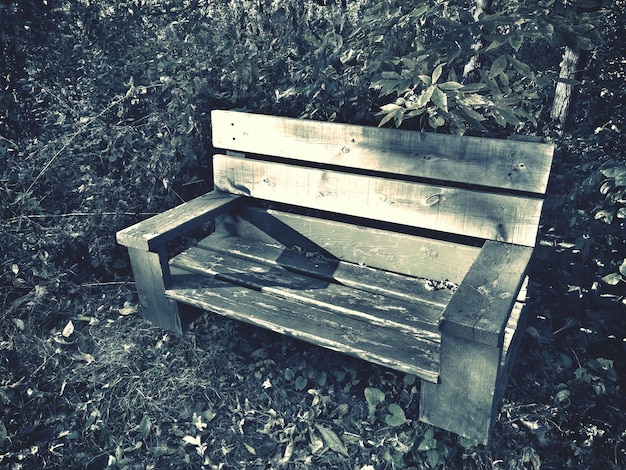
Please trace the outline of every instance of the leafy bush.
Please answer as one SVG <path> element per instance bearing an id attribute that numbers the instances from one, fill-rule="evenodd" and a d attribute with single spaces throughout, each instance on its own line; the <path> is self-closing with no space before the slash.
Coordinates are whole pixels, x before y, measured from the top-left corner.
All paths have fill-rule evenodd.
<path id="1" fill-rule="evenodd" d="M 517 130 L 531 130 L 536 127 L 558 75 L 555 71 L 556 61 L 538 63 L 532 55 L 538 50 L 556 59 L 563 44 L 586 50 L 595 46 L 600 39 L 597 27 L 602 13 L 580 13 L 576 7 L 584 2 L 574 2 L 566 7 L 560 2 L 538 0 L 532 1 L 494 2 L 490 10 L 474 19 L 467 4 L 435 1 L 406 2 L 396 1 L 382 2 L 373 8 L 367 19 L 366 48 L 371 51 L 370 72 L 373 76 L 372 86 L 384 97 L 396 97 L 394 101 L 381 106 L 381 125 L 392 120 L 398 128 L 406 119 L 418 119 L 414 127 L 436 129 L 446 126 L 452 133 L 463 134 L 470 128 L 484 133 L 492 123 Z M 469 76 L 464 70 L 473 60 L 479 63 Z M 534 59 L 530 66 L 527 59 Z"/>
<path id="2" fill-rule="evenodd" d="M 600 170 L 604 179 L 600 186 L 600 192 L 604 197 L 599 210 L 595 213 L 595 217 L 612 226 L 608 231 L 609 248 L 613 256 L 611 268 L 615 270 L 602 277 L 602 281 L 611 286 L 618 286 L 622 289 L 626 283 L 626 251 L 625 247 L 626 241 L 626 163 L 611 162 Z M 626 305 L 626 295 L 617 296 L 617 300 Z"/>

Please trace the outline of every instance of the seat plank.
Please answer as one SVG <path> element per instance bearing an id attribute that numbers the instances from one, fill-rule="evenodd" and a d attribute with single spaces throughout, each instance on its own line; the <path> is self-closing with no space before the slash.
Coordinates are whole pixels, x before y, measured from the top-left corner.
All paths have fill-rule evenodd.
<path id="1" fill-rule="evenodd" d="M 326 348 L 358 357 L 367 361 L 419 376 L 428 381 L 436 382 L 438 373 L 439 348 L 436 342 L 405 334 L 392 328 L 377 327 L 366 321 L 314 306 L 305 306 L 295 301 L 279 298 L 202 275 L 188 273 L 174 268 L 172 272 L 172 284 L 165 292 L 168 298 L 199 308 L 291 336 Z"/>
<path id="2" fill-rule="evenodd" d="M 264 242 L 269 245 L 277 245 L 311 254 L 319 254 L 331 259 L 336 259 L 415 277 L 460 283 L 480 251 L 480 247 L 359 225 L 299 214 L 257 208 L 245 205 L 238 210 L 222 216 L 216 224 L 216 232 L 231 236 Z"/>
<path id="3" fill-rule="evenodd" d="M 438 341 L 440 337 L 438 326 L 440 317 L 445 305 L 426 297 L 422 303 L 411 303 L 357 289 L 353 289 L 317 278 L 313 278 L 292 272 L 277 266 L 253 262 L 231 256 L 224 256 L 214 251 L 197 247 L 192 247 L 174 258 L 170 264 L 175 267 L 200 274 L 211 276 L 224 281 L 257 290 L 282 298 L 298 301 L 304 304 L 323 308 L 370 321 L 375 325 L 398 329 L 406 334 L 419 336 Z"/>
<path id="4" fill-rule="evenodd" d="M 399 130 L 269 116 L 231 111 L 213 110 L 212 115 L 213 147 L 259 154 L 264 154 L 311 162 L 420 177 L 518 190 L 543 194 L 546 188 L 554 149 L 552 145 L 530 142 L 518 142 L 484 138 Z"/>
<path id="5" fill-rule="evenodd" d="M 543 200 L 529 197 L 506 195 L 358 175 L 259 161 L 217 154 L 213 159 L 215 188 L 221 191 L 326 211 L 456 234 L 534 246 Z"/>
<path id="6" fill-rule="evenodd" d="M 250 262 L 257 262 L 273 266 L 279 266 L 294 272 L 321 279 L 328 282 L 338 283 L 348 287 L 405 301 L 432 305 L 438 308 L 447 305 L 453 294 L 449 289 L 432 289 L 428 280 L 399 275 L 394 273 L 359 265 L 334 260 L 296 249 L 290 249 L 277 245 L 270 245 L 265 243 L 220 236 L 212 235 L 199 242 L 198 246 L 216 251 L 226 256 L 234 256 Z"/>

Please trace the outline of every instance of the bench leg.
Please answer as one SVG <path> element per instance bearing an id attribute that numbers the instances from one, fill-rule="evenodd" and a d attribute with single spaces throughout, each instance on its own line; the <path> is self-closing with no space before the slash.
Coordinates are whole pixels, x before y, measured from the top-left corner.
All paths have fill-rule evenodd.
<path id="1" fill-rule="evenodd" d="M 440 357 L 440 383 L 422 382 L 420 401 L 420 420 L 483 444 L 487 443 L 499 406 L 497 387 L 502 349 L 470 341 L 466 339 L 444 334 L 442 338 Z"/>
<path id="2" fill-rule="evenodd" d="M 128 247 L 129 255 L 144 318 L 155 325 L 173 332 L 182 333 L 183 327 L 177 303 L 165 297 L 165 289 L 169 281 L 168 256 L 163 249 L 156 253 Z"/>

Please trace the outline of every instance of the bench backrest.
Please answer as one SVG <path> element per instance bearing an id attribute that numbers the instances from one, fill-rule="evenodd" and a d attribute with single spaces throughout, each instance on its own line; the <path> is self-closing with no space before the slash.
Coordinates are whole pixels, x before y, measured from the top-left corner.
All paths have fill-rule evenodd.
<path id="1" fill-rule="evenodd" d="M 553 145 L 533 142 L 467 137 L 286 118 L 230 111 L 212 111 L 213 146 L 228 151 L 229 155 L 214 155 L 214 185 L 217 190 L 282 203 L 395 224 L 481 239 L 489 239 L 530 246 L 535 245 L 540 215 L 553 155 Z"/>

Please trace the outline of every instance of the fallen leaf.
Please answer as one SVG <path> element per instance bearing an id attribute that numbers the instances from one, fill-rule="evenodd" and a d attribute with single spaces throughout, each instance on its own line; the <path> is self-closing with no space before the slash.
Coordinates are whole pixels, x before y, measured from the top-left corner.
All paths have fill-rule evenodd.
<path id="1" fill-rule="evenodd" d="M 74 330 L 74 326 L 71 320 L 69 320 L 67 324 L 64 328 L 62 332 L 62 336 L 66 338 L 68 338 L 73 334 Z"/>
<path id="2" fill-rule="evenodd" d="M 183 437 L 183 441 L 187 444 L 189 444 L 197 446 L 201 446 L 201 437 L 199 436 L 195 436 L 195 437 L 188 435 L 187 435 Z"/>
<path id="3" fill-rule="evenodd" d="M 146 439 L 148 436 L 150 432 L 152 425 L 151 421 L 148 415 L 146 413 L 143 418 L 140 424 L 140 430 L 143 438 Z"/>
<path id="4" fill-rule="evenodd" d="M 203 422 L 202 417 L 202 415 L 197 415 L 194 411 L 192 418 L 192 424 L 194 424 L 199 431 L 202 431 L 207 428 L 207 424 Z"/>
<path id="5" fill-rule="evenodd" d="M 7 429 L 2 421 L 0 421 L 0 443 L 4 442 L 8 437 Z"/>
<path id="6" fill-rule="evenodd" d="M 124 307 L 118 309 L 119 314 L 123 316 L 127 316 L 135 313 L 139 311 L 137 307 L 126 302 L 124 306 Z"/>
<path id="7" fill-rule="evenodd" d="M 315 426 L 321 434 L 324 441 L 329 448 L 334 451 L 346 457 L 350 456 L 349 455 L 343 443 L 334 431 L 318 424 L 315 424 Z"/>

